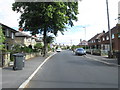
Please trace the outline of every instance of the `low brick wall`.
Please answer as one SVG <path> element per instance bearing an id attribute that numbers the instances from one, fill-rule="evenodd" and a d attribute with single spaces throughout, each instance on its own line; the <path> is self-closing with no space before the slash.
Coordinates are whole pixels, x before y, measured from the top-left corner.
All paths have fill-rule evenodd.
<path id="1" fill-rule="evenodd" d="M 2 53 L 2 58 L 1 65 L 3 62 L 3 67 L 7 67 L 9 62 L 10 62 L 10 53 L 8 52 L 4 53 Z"/>
<path id="2" fill-rule="evenodd" d="M 8 52 L 6 53 L 2 53 L 2 57 L 4 58 L 2 58 L 1 58 L 0 63 L 1 65 L 0 65 L 2 68 L 2 60 L 3 59 L 3 67 L 7 67 L 11 65 L 8 64 L 11 62 L 10 57 L 10 53 Z M 37 52 L 39 53 L 26 53 L 25 60 L 26 60 L 39 56 L 41 56 L 41 52 Z M 13 62 L 13 61 L 12 60 L 12 62 Z"/>
<path id="3" fill-rule="evenodd" d="M 37 56 L 41 56 L 41 52 L 37 52 L 39 53 L 26 53 L 25 60 L 27 60 L 33 58 Z"/>

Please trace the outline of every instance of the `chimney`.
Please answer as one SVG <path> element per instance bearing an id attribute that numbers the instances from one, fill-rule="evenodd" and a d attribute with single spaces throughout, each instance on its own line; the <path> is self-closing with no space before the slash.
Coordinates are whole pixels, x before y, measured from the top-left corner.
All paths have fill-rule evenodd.
<path id="1" fill-rule="evenodd" d="M 104 33 L 105 33 L 104 29 L 103 32 Z"/>
<path id="2" fill-rule="evenodd" d="M 22 28 L 18 28 L 20 29 L 18 30 L 22 32 L 24 30 Z"/>

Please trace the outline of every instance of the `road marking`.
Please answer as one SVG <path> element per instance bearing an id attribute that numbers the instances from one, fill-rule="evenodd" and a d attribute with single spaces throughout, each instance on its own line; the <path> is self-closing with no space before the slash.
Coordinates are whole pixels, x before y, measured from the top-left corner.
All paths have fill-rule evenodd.
<path id="1" fill-rule="evenodd" d="M 28 79 L 19 86 L 18 90 L 24 89 L 30 81 L 35 75 L 38 71 L 40 68 L 41 70 L 41 68 L 50 58 L 56 54 L 56 51 L 55 53 L 51 55 L 42 62 L 38 67 L 31 75 Z"/>
<path id="2" fill-rule="evenodd" d="M 104 61 L 102 61 L 98 59 L 92 58 L 88 56 L 85 56 L 86 58 L 91 59 L 95 61 L 96 61 L 109 65 L 120 66 L 120 65 L 115 64 L 106 62 Z"/>

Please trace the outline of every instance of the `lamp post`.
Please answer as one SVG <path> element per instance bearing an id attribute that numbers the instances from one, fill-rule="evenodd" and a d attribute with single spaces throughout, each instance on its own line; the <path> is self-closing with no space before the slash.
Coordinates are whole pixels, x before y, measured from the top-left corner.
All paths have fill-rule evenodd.
<path id="1" fill-rule="evenodd" d="M 85 31 L 85 42 L 86 40 L 86 27 L 83 27 Z M 86 42 L 85 44 L 85 51 L 86 49 Z"/>

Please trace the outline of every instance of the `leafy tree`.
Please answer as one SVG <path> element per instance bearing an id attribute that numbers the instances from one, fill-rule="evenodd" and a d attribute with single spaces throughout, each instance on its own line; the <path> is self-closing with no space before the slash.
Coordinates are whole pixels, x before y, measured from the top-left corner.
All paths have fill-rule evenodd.
<path id="1" fill-rule="evenodd" d="M 2 30 L 2 26 L 0 24 L 0 50 L 2 50 L 4 46 L 2 43 L 4 42 L 5 38 Z"/>
<path id="2" fill-rule="evenodd" d="M 67 25 L 73 26 L 73 20 L 77 21 L 77 17 L 76 16 L 78 13 L 78 2 L 38 2 L 40 3 L 36 2 L 16 2 L 14 3 L 13 4 L 12 10 L 13 8 L 13 10 L 21 13 L 20 21 L 19 24 L 20 28 L 23 28 L 23 30 L 30 31 L 32 35 L 33 34 L 37 34 L 39 33 L 43 34 L 44 48 L 44 56 L 46 55 L 47 39 L 46 41 L 47 33 L 52 33 L 56 36 L 59 30 L 63 35 L 63 33 L 66 29 L 66 25 L 69 24 Z"/>
<path id="3" fill-rule="evenodd" d="M 50 36 L 47 36 L 46 39 L 47 44 L 53 43 L 54 41 L 54 37 Z"/>

